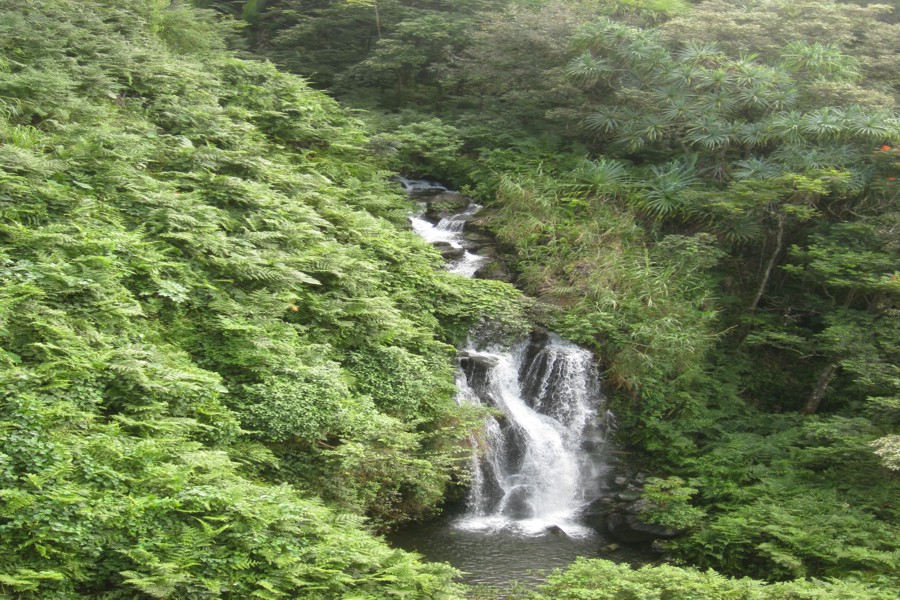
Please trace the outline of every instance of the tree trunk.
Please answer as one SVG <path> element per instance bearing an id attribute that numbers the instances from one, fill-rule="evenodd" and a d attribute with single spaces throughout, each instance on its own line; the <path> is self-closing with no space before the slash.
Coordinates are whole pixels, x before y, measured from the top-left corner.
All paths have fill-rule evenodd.
<path id="1" fill-rule="evenodd" d="M 810 415 L 816 413 L 823 397 L 832 378 L 838 366 L 836 362 L 830 364 L 820 373 L 815 386 L 810 395 L 805 405 L 801 411 L 802 414 Z"/>
<path id="2" fill-rule="evenodd" d="M 377 0 L 373 4 L 377 36 L 379 40 L 382 38 L 382 33 L 380 17 L 379 9 Z"/>
<path id="3" fill-rule="evenodd" d="M 779 214 L 778 219 L 778 227 L 775 247 L 771 255 L 762 278 L 760 285 L 753 301 L 749 308 L 749 312 L 754 313 L 765 291 L 773 269 L 776 263 L 778 256 L 782 250 L 784 229 L 785 225 L 785 219 L 784 215 Z"/>

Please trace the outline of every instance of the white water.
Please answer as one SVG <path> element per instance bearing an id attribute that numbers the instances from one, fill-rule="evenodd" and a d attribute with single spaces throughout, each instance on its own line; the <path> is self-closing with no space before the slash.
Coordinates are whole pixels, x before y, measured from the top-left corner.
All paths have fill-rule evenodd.
<path id="1" fill-rule="evenodd" d="M 464 249 L 464 241 L 463 232 L 465 224 L 481 207 L 472 203 L 462 212 L 442 220 L 436 225 L 424 219 L 422 214 L 410 217 L 410 220 L 413 230 L 428 243 L 448 243 L 452 248 Z M 471 278 L 487 258 L 473 253 L 468 250 L 464 250 L 463 256 L 448 263 L 448 271 Z"/>
<path id="2" fill-rule="evenodd" d="M 411 194 L 424 192 L 427 193 L 439 193 L 449 191 L 446 187 L 436 182 L 418 179 L 410 179 L 402 177 L 399 177 L 395 179 L 403 186 L 404 190 Z"/>
<path id="3" fill-rule="evenodd" d="M 512 531 L 527 535 L 542 535 L 555 526 L 571 537 L 591 537 L 595 531 L 577 522 L 578 509 L 597 497 L 599 481 L 606 467 L 599 452 L 602 448 L 602 419 L 598 414 L 601 397 L 592 355 L 586 350 L 551 334 L 536 336 L 511 348 L 478 349 L 474 344 L 463 352 L 465 369 L 457 376 L 458 402 L 491 406 L 502 412 L 503 417 L 489 419 L 483 431 L 472 442 L 477 451 L 472 460 L 472 482 L 465 515 L 455 521 L 453 526 L 468 531 Z M 448 263 L 448 271 L 471 278 L 487 258 L 465 250 L 464 225 L 481 207 L 471 204 L 462 212 L 434 224 L 423 218 L 423 213 L 410 218 L 412 229 L 426 241 L 464 250 L 463 256 Z M 445 187 L 428 181 L 400 179 L 406 190 L 417 197 L 446 191 Z"/>
<path id="4" fill-rule="evenodd" d="M 527 534 L 542 534 L 554 525 L 573 538 L 594 533 L 577 522 L 577 513 L 584 504 L 597 497 L 597 483 L 604 467 L 596 452 L 602 441 L 596 412 L 600 399 L 591 354 L 587 351 L 552 334 L 547 339 L 533 339 L 509 349 L 486 352 L 469 349 L 466 364 L 466 380 L 459 382 L 459 402 L 488 404 L 503 412 L 502 419 L 490 419 L 479 442 L 484 454 L 473 460 L 473 479 L 466 514 L 455 523 L 466 530 L 514 529 Z"/>

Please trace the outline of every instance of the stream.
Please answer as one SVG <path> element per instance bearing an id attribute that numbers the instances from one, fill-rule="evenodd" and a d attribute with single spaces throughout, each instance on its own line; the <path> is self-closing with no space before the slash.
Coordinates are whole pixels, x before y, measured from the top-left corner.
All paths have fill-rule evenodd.
<path id="1" fill-rule="evenodd" d="M 499 411 L 473 439 L 472 482 L 464 507 L 433 522 L 407 526 L 387 536 L 394 545 L 421 554 L 430 560 L 446 562 L 463 571 L 465 583 L 504 586 L 514 581 L 537 583 L 551 569 L 567 566 L 579 556 L 607 558 L 622 562 L 643 562 L 645 551 L 611 548 L 612 541 L 582 521 L 583 510 L 604 494 L 610 474 L 610 449 L 606 441 L 612 418 L 606 410 L 593 354 L 549 331 L 536 330 L 526 339 L 507 347 L 472 340 L 460 351 L 457 379 L 457 403 L 491 406 Z M 479 270 L 496 258 L 479 254 L 479 247 L 466 237 L 466 225 L 481 208 L 475 204 L 460 204 L 456 213 L 437 216 L 426 211 L 428 204 L 456 194 L 440 184 L 421 180 L 399 179 L 412 198 L 422 203 L 422 212 L 410 218 L 412 229 L 423 239 L 437 246 L 448 261 L 447 270 L 465 277 L 478 276 Z"/>

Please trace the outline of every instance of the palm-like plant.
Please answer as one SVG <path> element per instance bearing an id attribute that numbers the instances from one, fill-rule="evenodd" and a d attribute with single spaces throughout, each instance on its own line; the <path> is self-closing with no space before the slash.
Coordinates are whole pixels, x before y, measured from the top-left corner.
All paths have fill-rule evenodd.
<path id="1" fill-rule="evenodd" d="M 782 55 L 782 63 L 784 67 L 809 79 L 828 79 L 834 81 L 854 81 L 860 77 L 857 61 L 853 58 L 842 53 L 840 49 L 834 44 L 823 45 L 817 42 L 812 44 L 798 41 L 787 45 Z"/>
<path id="2" fill-rule="evenodd" d="M 699 104 L 695 95 L 685 94 L 681 96 L 675 97 L 663 104 L 660 110 L 663 117 L 672 122 L 683 122 L 690 121 L 699 117 L 701 113 Z"/>
<path id="3" fill-rule="evenodd" d="M 771 137 L 766 123 L 762 121 L 754 121 L 740 124 L 737 134 L 737 138 L 740 143 L 750 147 L 760 146 L 768 142 Z"/>
<path id="4" fill-rule="evenodd" d="M 729 69 L 721 67 L 715 68 L 701 68 L 699 72 L 698 84 L 701 89 L 707 89 L 716 92 L 729 92 L 733 89 L 735 82 L 735 77 Z"/>
<path id="5" fill-rule="evenodd" d="M 846 116 L 842 110 L 838 108 L 832 108 L 826 107 L 805 114 L 801 126 L 802 131 L 812 137 L 820 139 L 836 139 L 844 137 L 847 131 L 846 124 Z"/>
<path id="6" fill-rule="evenodd" d="M 733 92 L 726 90 L 715 90 L 715 91 L 704 93 L 698 95 L 697 104 L 702 110 L 704 114 L 711 115 L 727 116 L 733 114 L 738 105 L 738 100 Z"/>
<path id="7" fill-rule="evenodd" d="M 579 52 L 589 51 L 596 54 L 620 47 L 630 42 L 633 34 L 632 28 L 603 17 L 582 27 L 572 38 L 570 42 L 570 49 Z"/>
<path id="8" fill-rule="evenodd" d="M 764 229 L 758 218 L 751 214 L 744 212 L 740 212 L 735 214 L 719 215 L 719 218 L 711 219 L 711 223 L 715 231 L 728 242 L 737 246 L 744 245 L 763 238 Z"/>
<path id="9" fill-rule="evenodd" d="M 675 56 L 680 62 L 694 66 L 701 65 L 706 67 L 710 67 L 718 64 L 725 59 L 725 55 L 714 42 L 688 42 Z"/>
<path id="10" fill-rule="evenodd" d="M 573 174 L 575 179 L 574 190 L 602 197 L 613 197 L 618 195 L 628 188 L 631 183 L 630 177 L 626 167 L 622 162 L 605 158 L 601 158 L 597 160 L 584 160 Z"/>
<path id="11" fill-rule="evenodd" d="M 777 166 L 770 161 L 756 157 L 751 157 L 747 159 L 735 162 L 733 166 L 732 175 L 735 179 L 766 179 L 777 176 L 780 172 Z"/>
<path id="12" fill-rule="evenodd" d="M 900 138 L 900 120 L 891 111 L 883 110 L 867 111 L 856 106 L 852 106 L 845 110 L 846 125 L 848 133 L 853 136 L 869 142 L 889 142 Z"/>
<path id="13" fill-rule="evenodd" d="M 601 107 L 598 111 L 585 118 L 584 123 L 588 130 L 597 133 L 611 133 L 621 128 L 624 123 L 634 116 L 632 112 L 616 107 Z"/>
<path id="14" fill-rule="evenodd" d="M 692 145 L 699 146 L 706 150 L 716 150 L 725 147 L 735 140 L 740 128 L 738 124 L 726 122 L 713 117 L 708 117 L 686 127 L 686 140 Z"/>
<path id="15" fill-rule="evenodd" d="M 592 86 L 605 79 L 609 78 L 615 71 L 610 62 L 603 58 L 595 56 L 587 51 L 570 60 L 565 72 L 567 77 L 585 86 Z"/>
<path id="16" fill-rule="evenodd" d="M 737 102 L 741 108 L 755 110 L 765 110 L 772 106 L 774 91 L 770 86 L 759 82 L 755 82 L 743 87 L 738 88 L 735 95 Z"/>
<path id="17" fill-rule="evenodd" d="M 792 110 L 797 104 L 799 93 L 795 86 L 785 86 L 774 90 L 771 97 L 771 105 L 769 109 L 779 111 Z"/>
<path id="18" fill-rule="evenodd" d="M 806 139 L 803 131 L 804 119 L 804 115 L 798 111 L 791 111 L 778 113 L 768 120 L 767 127 L 767 131 L 770 139 L 777 139 L 790 144 L 800 144 Z"/>
<path id="19" fill-rule="evenodd" d="M 651 175 L 643 183 L 640 191 L 635 198 L 635 202 L 640 209 L 659 219 L 670 217 L 681 212 L 685 209 L 683 192 L 699 181 L 693 171 L 678 161 L 673 161 L 661 166 L 652 166 L 649 170 Z"/>

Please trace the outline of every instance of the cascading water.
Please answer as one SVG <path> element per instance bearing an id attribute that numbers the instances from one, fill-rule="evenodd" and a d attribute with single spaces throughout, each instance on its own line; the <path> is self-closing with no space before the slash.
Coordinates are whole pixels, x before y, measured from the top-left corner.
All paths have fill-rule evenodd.
<path id="1" fill-rule="evenodd" d="M 460 368 L 457 374 L 457 402 L 492 407 L 496 414 L 473 439 L 472 480 L 464 512 L 427 523 L 418 523 L 391 533 L 392 542 L 405 549 L 419 552 L 431 560 L 445 561 L 464 572 L 467 583 L 501 585 L 514 581 L 541 581 L 540 572 L 569 565 L 580 556 L 639 561 L 640 556 L 621 548 L 611 557 L 603 549 L 610 541 L 602 533 L 579 522 L 582 507 L 589 518 L 592 502 L 601 496 L 607 477 L 607 453 L 602 442 L 608 421 L 591 353 L 551 333 L 536 331 L 526 340 L 507 348 L 473 340 L 460 354 Z M 468 277 L 478 277 L 493 259 L 480 253 L 494 255 L 484 234 L 467 230 L 466 225 L 480 208 L 443 186 L 428 181 L 399 179 L 413 198 L 423 203 L 422 213 L 410 218 L 413 230 L 440 250 L 448 261 L 447 270 Z M 446 206 L 458 206 L 457 214 L 448 214 Z"/>
<path id="2" fill-rule="evenodd" d="M 454 523 L 461 529 L 480 531 L 511 529 L 527 535 L 559 530 L 572 537 L 592 535 L 594 531 L 576 522 L 578 509 L 597 497 L 605 468 L 602 453 L 604 424 L 598 412 L 602 399 L 591 353 L 550 333 L 534 333 L 531 338 L 510 348 L 480 347 L 475 343 L 461 353 L 461 372 L 457 379 L 458 402 L 490 406 L 500 411 L 501 416 L 490 418 L 480 436 L 474 442 L 479 450 L 472 461 L 472 485 L 465 514 Z M 413 230 L 428 242 L 462 251 L 447 265 L 450 271 L 471 278 L 487 258 L 469 251 L 464 235 L 465 225 L 481 207 L 470 203 L 463 211 L 433 223 L 425 218 L 424 213 L 410 218 Z M 447 191 L 445 187 L 424 180 L 399 180 L 412 195 L 420 198 Z"/>
<path id="3" fill-rule="evenodd" d="M 501 417 L 489 419 L 480 441 L 484 449 L 473 461 L 473 481 L 466 513 L 457 523 L 460 527 L 474 529 L 513 528 L 528 534 L 540 534 L 557 527 L 570 536 L 590 535 L 594 531 L 577 523 L 578 510 L 599 495 L 599 483 L 605 470 L 602 458 L 603 424 L 598 414 L 601 397 L 592 355 L 584 349 L 561 339 L 556 334 L 536 333 L 529 340 L 507 350 L 497 349 L 487 352 L 471 348 L 464 353 L 461 363 L 466 379 L 460 382 L 460 401 L 489 405 L 503 412 Z"/>

